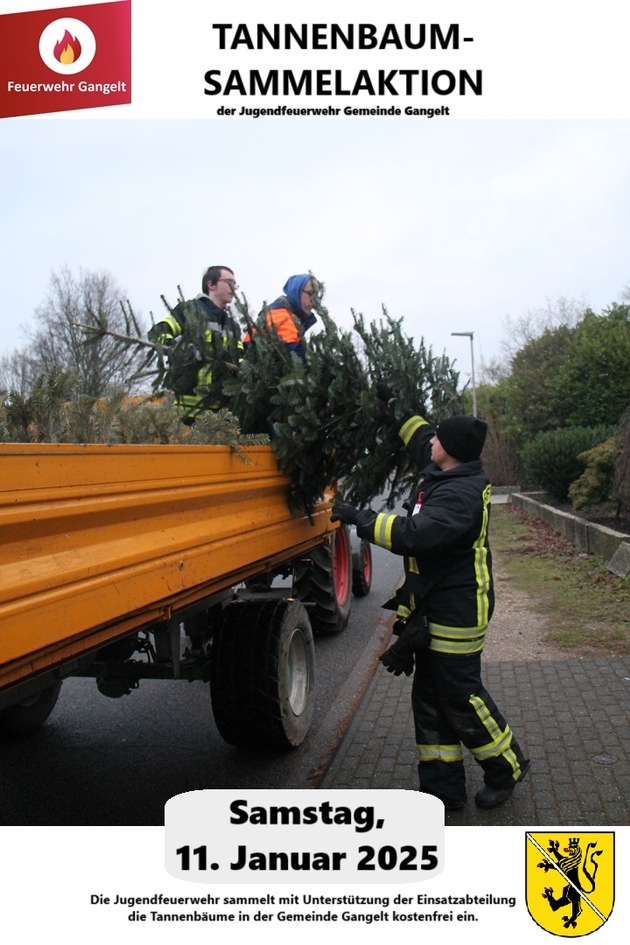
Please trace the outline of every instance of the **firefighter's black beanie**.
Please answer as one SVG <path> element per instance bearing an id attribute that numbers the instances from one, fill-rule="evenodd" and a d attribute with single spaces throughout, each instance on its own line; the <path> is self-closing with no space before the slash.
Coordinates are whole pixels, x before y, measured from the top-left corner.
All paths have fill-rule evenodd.
<path id="1" fill-rule="evenodd" d="M 473 416 L 458 415 L 446 419 L 440 422 L 436 429 L 436 434 L 444 450 L 452 457 L 462 462 L 468 462 L 480 458 L 487 432 L 487 423 Z"/>

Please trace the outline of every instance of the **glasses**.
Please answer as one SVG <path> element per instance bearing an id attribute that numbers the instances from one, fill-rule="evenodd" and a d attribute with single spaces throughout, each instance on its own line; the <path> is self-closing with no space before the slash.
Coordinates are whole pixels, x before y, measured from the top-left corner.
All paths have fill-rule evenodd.
<path id="1" fill-rule="evenodd" d="M 216 281 L 219 282 L 223 282 L 227 284 L 233 291 L 239 290 L 239 286 L 235 280 L 229 279 L 225 279 L 221 278 Z"/>
<path id="2" fill-rule="evenodd" d="M 315 293 L 315 291 L 307 290 L 303 290 L 303 294 L 305 294 L 310 297 L 314 297 Z"/>

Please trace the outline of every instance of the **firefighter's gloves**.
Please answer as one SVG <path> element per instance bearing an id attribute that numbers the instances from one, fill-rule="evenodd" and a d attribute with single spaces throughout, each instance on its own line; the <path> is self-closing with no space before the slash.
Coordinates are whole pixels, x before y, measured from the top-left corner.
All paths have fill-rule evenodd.
<path id="1" fill-rule="evenodd" d="M 382 382 L 378 382 L 376 386 L 377 394 L 378 397 L 383 403 L 388 404 L 391 400 L 396 399 L 393 390 L 389 386 Z"/>
<path id="2" fill-rule="evenodd" d="M 335 504 L 332 510 L 331 517 L 332 522 L 340 522 L 347 525 L 354 525 L 360 527 L 366 527 L 372 524 L 377 514 L 373 509 L 359 510 L 348 502 L 340 502 Z"/>
<path id="3" fill-rule="evenodd" d="M 199 362 L 203 361 L 203 356 L 197 347 L 194 344 L 190 343 L 181 346 L 181 355 L 184 362 L 189 363 Z"/>
<path id="4" fill-rule="evenodd" d="M 341 502 L 334 505 L 331 516 L 331 521 L 335 522 L 339 521 L 343 524 L 350 525 L 356 525 L 359 513 L 358 509 L 349 503 Z"/>
<path id="5" fill-rule="evenodd" d="M 388 385 L 382 382 L 378 382 L 376 386 L 377 395 L 380 401 L 387 406 L 392 415 L 396 416 L 396 409 L 398 405 L 398 397 Z"/>
<path id="6" fill-rule="evenodd" d="M 428 623 L 425 617 L 421 615 L 413 618 L 400 630 L 398 620 L 393 633 L 399 633 L 398 638 L 379 658 L 387 670 L 397 676 L 404 674 L 409 677 L 413 674 L 415 663 L 415 657 L 418 652 L 429 646 L 429 639 Z"/>
<path id="7" fill-rule="evenodd" d="M 404 652 L 399 648 L 400 640 L 399 640 L 387 649 L 379 658 L 389 673 L 393 673 L 396 676 L 404 675 L 409 676 L 413 675 L 415 664 L 413 652 Z"/>

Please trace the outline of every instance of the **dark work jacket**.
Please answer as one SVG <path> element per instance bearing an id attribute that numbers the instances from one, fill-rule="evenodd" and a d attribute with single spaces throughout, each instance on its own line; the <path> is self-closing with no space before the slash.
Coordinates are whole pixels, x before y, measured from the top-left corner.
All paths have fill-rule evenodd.
<path id="1" fill-rule="evenodd" d="M 193 359 L 190 363 L 182 366 L 172 385 L 177 395 L 177 403 L 192 415 L 199 411 L 200 405 L 204 402 L 209 409 L 214 409 L 207 401 L 207 395 L 212 384 L 212 367 L 210 363 Z M 220 338 L 227 356 L 231 342 L 236 348 L 236 360 L 241 361 L 243 354 L 243 347 L 240 337 L 240 328 L 228 312 L 221 309 L 205 294 L 199 294 L 193 302 L 204 314 L 206 320 L 205 341 L 210 346 L 215 338 Z M 183 333 L 186 322 L 186 307 L 191 303 L 179 303 L 166 317 L 152 327 L 148 334 L 149 340 L 156 342 L 168 348 Z"/>
<path id="2" fill-rule="evenodd" d="M 207 330 L 209 334 L 219 334 L 226 337 L 234 337 L 240 340 L 240 329 L 230 314 L 219 308 L 206 294 L 200 294 L 195 298 L 194 302 L 205 315 L 207 322 Z M 171 342 L 183 332 L 185 323 L 185 305 L 190 303 L 179 303 L 168 315 L 149 330 L 148 336 L 150 340 L 163 344 Z"/>
<path id="3" fill-rule="evenodd" d="M 491 486 L 480 460 L 463 463 L 451 470 L 443 471 L 430 461 L 430 441 L 436 432 L 422 417 L 411 417 L 401 427 L 400 434 L 421 473 L 417 492 L 410 497 L 407 516 L 380 512 L 369 524 L 357 527 L 358 535 L 405 558 L 405 582 L 388 605 L 404 617 L 419 609 L 427 615 L 432 635 L 431 647 L 443 652 L 468 654 L 480 650 L 483 644 L 483 635 L 493 611 L 494 601 L 491 554 L 488 541 Z"/>

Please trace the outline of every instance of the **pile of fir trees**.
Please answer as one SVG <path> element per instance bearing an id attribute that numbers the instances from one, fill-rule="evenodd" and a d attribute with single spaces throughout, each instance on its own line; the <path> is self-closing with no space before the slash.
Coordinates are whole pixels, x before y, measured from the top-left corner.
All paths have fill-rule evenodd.
<path id="1" fill-rule="evenodd" d="M 435 356 L 422 339 L 417 343 L 403 332 L 403 320 L 393 320 L 384 308 L 378 321 L 367 323 L 361 314 L 353 312 L 353 330 L 340 329 L 324 306 L 322 285 L 315 306 L 320 325 L 306 337 L 304 360 L 290 353 L 274 331 L 267 328 L 264 309 L 256 319 L 251 317 L 246 298 L 235 302 L 245 332 L 255 329 L 244 360 L 235 345 L 225 349 L 221 340 L 209 345 L 205 339 L 205 320 L 193 302 L 187 304 L 185 332 L 166 349 L 132 334 L 137 322 L 128 310 L 128 336 L 119 336 L 120 344 L 137 346 L 139 373 L 151 377 L 154 393 L 172 389 L 174 376 L 200 357 L 212 365 L 212 389 L 202 393 L 201 412 L 195 426 L 202 421 L 204 402 L 230 413 L 243 438 L 268 436 L 280 466 L 292 479 L 291 504 L 310 511 L 328 486 L 335 484 L 344 498 L 361 507 L 377 499 L 390 505 L 409 490 L 417 472 L 411 465 L 390 411 L 377 396 L 376 383 L 385 382 L 398 396 L 401 413 L 422 415 L 432 423 L 462 410 L 458 389 L 459 376 L 446 356 Z M 92 331 L 91 340 L 98 340 L 98 331 Z"/>
<path id="2" fill-rule="evenodd" d="M 292 477 L 294 501 L 306 509 L 312 507 L 327 485 L 335 482 L 344 498 L 361 507 L 382 496 L 390 505 L 406 491 L 417 474 L 398 435 L 398 425 L 377 394 L 376 384 L 383 381 L 397 394 L 401 411 L 435 420 L 459 411 L 458 376 L 446 358 L 433 356 L 422 341 L 417 345 L 403 333 L 401 320 L 392 320 L 384 310 L 381 320 L 367 324 L 361 315 L 353 312 L 353 331 L 340 330 L 321 303 L 316 306 L 322 329 L 307 336 L 305 360 L 289 354 L 274 332 L 260 330 L 255 333 L 237 378 L 228 383 L 227 392 L 231 397 L 230 408 L 239 418 L 244 432 L 270 430 L 279 465 Z"/>
<path id="3" fill-rule="evenodd" d="M 173 395 L 167 391 L 157 395 L 152 394 L 128 396 L 125 390 L 117 388 L 100 398 L 77 393 L 78 377 L 70 371 L 54 368 L 38 377 L 29 393 L 24 395 L 14 391 L 0 391 L 0 443 L 71 443 L 220 445 L 227 446 L 245 456 L 244 446 L 270 442 L 267 436 L 244 436 L 237 418 L 228 409 L 202 413 L 192 428 L 184 425 Z"/>

